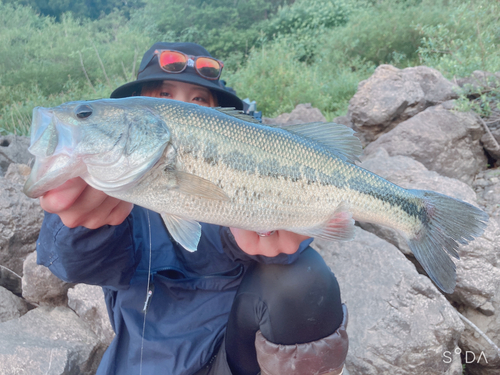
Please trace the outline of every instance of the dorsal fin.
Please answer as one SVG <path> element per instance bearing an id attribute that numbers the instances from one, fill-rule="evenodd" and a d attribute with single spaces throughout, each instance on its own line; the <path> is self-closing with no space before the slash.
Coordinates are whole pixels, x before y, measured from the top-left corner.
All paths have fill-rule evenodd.
<path id="1" fill-rule="evenodd" d="M 328 123 L 320 122 L 297 124 L 290 125 L 272 124 L 266 124 L 265 126 L 282 129 L 299 135 L 303 137 L 308 138 L 328 148 L 333 153 L 345 161 L 353 163 L 359 161 L 359 157 L 362 153 L 363 149 L 360 140 L 354 135 L 355 131 L 344 125 L 332 122 Z M 217 107 L 212 109 L 247 122 L 263 125 L 260 121 L 251 116 L 233 108 L 227 108 Z"/>
<path id="2" fill-rule="evenodd" d="M 359 161 L 359 157 L 362 153 L 363 149 L 360 141 L 354 134 L 354 130 L 344 125 L 332 122 L 328 123 L 318 122 L 311 123 L 288 125 L 275 125 L 274 127 L 282 129 L 299 135 L 303 137 L 308 138 L 327 147 L 331 151 L 343 159 L 352 163 Z"/>

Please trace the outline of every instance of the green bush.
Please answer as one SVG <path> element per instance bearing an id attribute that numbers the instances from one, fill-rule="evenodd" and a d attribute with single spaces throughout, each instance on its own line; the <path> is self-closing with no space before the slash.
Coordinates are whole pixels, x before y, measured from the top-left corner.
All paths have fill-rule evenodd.
<path id="1" fill-rule="evenodd" d="M 14 132 L 25 135 L 33 107 L 37 105 L 57 105 L 64 101 L 107 97 L 118 84 L 133 79 L 141 57 L 152 42 L 148 37 L 129 27 L 120 14 L 113 14 L 96 21 L 78 21 L 68 14 L 62 17 L 61 22 L 56 22 L 53 18 L 37 16 L 31 8 L 0 3 L 0 133 Z"/>
<path id="2" fill-rule="evenodd" d="M 325 34 L 321 44 L 331 50 L 343 51 L 347 59 L 354 59 L 359 58 L 375 65 L 389 63 L 402 67 L 418 64 L 418 57 L 417 52 L 423 33 L 414 26 L 418 24 L 437 25 L 445 20 L 450 8 L 430 0 L 416 1 L 405 1 L 401 2 L 384 0 L 372 6 L 360 9 L 351 16 L 348 23 L 343 27 L 334 29 Z"/>
<path id="3" fill-rule="evenodd" d="M 474 70 L 482 70 L 492 72 L 500 71 L 500 5 L 498 1 L 484 0 L 478 0 L 472 2 L 450 1 L 451 12 L 447 16 L 445 21 L 437 25 L 421 24 L 417 26 L 417 30 L 423 34 L 418 53 L 422 64 L 431 66 L 439 70 L 448 78 L 469 76 Z"/>
<path id="4" fill-rule="evenodd" d="M 4 0 L 4 3 L 16 4 L 31 7 L 38 13 L 44 16 L 50 16 L 59 20 L 64 13 L 70 12 L 74 17 L 83 18 L 97 19 L 105 14 L 109 14 L 113 11 L 120 11 L 125 14 L 129 13 L 130 9 L 139 8 L 144 4 L 139 0 L 129 0 L 125 1 L 119 0 L 73 0 L 69 1 L 65 0 Z"/>
<path id="5" fill-rule="evenodd" d="M 138 28 L 143 28 L 148 35 L 154 40 L 194 42 L 203 45 L 214 56 L 225 61 L 227 68 L 234 68 L 241 63 L 250 49 L 260 37 L 262 26 L 276 11 L 280 5 L 284 4 L 286 0 L 248 0 L 244 1 L 224 0 L 187 0 L 180 2 L 176 0 L 147 0 L 144 8 L 134 12 L 131 16 L 131 23 Z"/>
<path id="6" fill-rule="evenodd" d="M 0 133 L 27 134 L 32 110 L 36 106 L 54 106 L 66 101 L 107 97 L 119 85 L 134 79 L 143 53 L 156 41 L 193 41 L 202 44 L 215 56 L 226 61 L 223 77 L 242 97 L 257 101 L 258 107 L 268 117 L 291 111 L 298 103 L 309 103 L 318 108 L 329 118 L 344 114 L 359 82 L 370 76 L 377 64 L 390 63 L 402 68 L 422 64 L 437 68 L 448 77 L 469 75 L 475 69 L 500 71 L 499 6 L 497 1 L 431 0 L 271 0 L 187 0 L 181 3 L 174 0 L 145 0 L 142 8 L 132 7 L 116 10 L 95 20 L 83 17 L 77 19 L 72 13 L 62 14 L 59 19 L 38 15 L 33 9 L 0 0 Z M 498 107 L 498 89 L 473 94 L 480 97 L 472 104 L 485 115 Z M 472 94 L 463 91 L 461 105 L 465 107 Z"/>
<path id="7" fill-rule="evenodd" d="M 297 0 L 291 5 L 286 5 L 279 9 L 276 15 L 266 26 L 266 33 L 270 36 L 279 34 L 284 35 L 294 34 L 300 30 L 313 30 L 325 28 L 331 28 L 346 24 L 353 9 L 352 2 L 344 0 L 332 0 L 328 1 L 320 0 Z"/>
<path id="8" fill-rule="evenodd" d="M 68 14 L 58 23 L 47 17 L 36 17 L 32 11 L 23 7 L 15 8 L 0 3 L 0 66 L 2 86 L 12 87 L 19 85 L 24 86 L 28 89 L 34 85 L 46 96 L 60 92 L 69 79 L 77 83 L 82 87 L 95 81 L 110 82 L 110 77 L 127 74 L 127 80 L 133 76 L 130 70 L 135 55 L 136 61 L 150 45 L 151 40 L 135 31 L 119 25 L 123 23 L 123 19 L 110 17 L 97 21 L 77 21 Z M 6 102 L 2 96 L 0 103 L 0 107 Z M 24 24 L 22 29 L 14 25 Z"/>
<path id="9" fill-rule="evenodd" d="M 13 100 L 4 105 L 0 110 L 0 135 L 13 134 L 24 135 L 28 135 L 31 123 L 31 118 L 33 109 L 38 106 L 47 107 L 53 107 L 69 101 L 82 100 L 88 100 L 109 97 L 112 90 L 109 85 L 99 81 L 95 82 L 93 86 L 87 85 L 81 85 L 69 78 L 59 93 L 46 96 L 36 85 L 28 88 L 22 85 L 11 87 L 8 94 L 5 87 L 0 87 L 0 97 L 9 95 L 23 99 L 17 101 Z M 113 83 L 113 87 L 117 87 L 127 81 L 118 77 Z"/>
<path id="10" fill-rule="evenodd" d="M 480 0 L 472 2 L 451 1 L 452 10 L 445 21 L 438 25 L 417 25 L 418 30 L 424 34 L 418 51 L 421 63 L 435 68 L 448 78 L 467 77 L 477 70 L 489 72 L 500 72 L 500 5 L 497 1 Z M 482 117 L 497 116 L 500 109 L 500 80 L 492 75 L 483 83 L 483 87 L 479 88 L 466 85 L 460 90 L 455 109 L 463 111 L 473 111 Z"/>
<path id="11" fill-rule="evenodd" d="M 342 63 L 340 54 L 335 60 L 319 60 L 315 63 L 308 64 L 297 59 L 297 52 L 287 38 L 280 38 L 275 41 L 271 42 L 260 48 L 256 48 L 252 50 L 246 64 L 235 72 L 226 73 L 225 77 L 233 86 L 242 98 L 248 97 L 252 100 L 256 100 L 258 110 L 262 110 L 264 114 L 269 117 L 276 116 L 284 112 L 289 112 L 299 103 L 309 103 L 318 108 L 329 118 L 339 115 L 345 114 L 349 100 L 355 92 L 359 81 L 369 76 L 370 69 L 360 62 L 355 62 L 358 69 L 352 69 L 351 65 Z"/>

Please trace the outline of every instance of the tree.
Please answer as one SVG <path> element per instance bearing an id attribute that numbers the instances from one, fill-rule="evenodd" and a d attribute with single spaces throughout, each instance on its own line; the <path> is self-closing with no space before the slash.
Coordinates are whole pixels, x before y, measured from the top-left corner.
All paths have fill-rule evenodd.
<path id="1" fill-rule="evenodd" d="M 50 16 L 55 18 L 59 21 L 62 14 L 67 12 L 71 12 L 75 18 L 83 18 L 98 19 L 101 15 L 110 13 L 114 10 L 119 10 L 123 12 L 128 16 L 131 9 L 136 9 L 145 5 L 141 0 L 54 0 L 4 0 L 5 3 L 17 4 L 32 7 L 38 13 L 45 16 Z"/>

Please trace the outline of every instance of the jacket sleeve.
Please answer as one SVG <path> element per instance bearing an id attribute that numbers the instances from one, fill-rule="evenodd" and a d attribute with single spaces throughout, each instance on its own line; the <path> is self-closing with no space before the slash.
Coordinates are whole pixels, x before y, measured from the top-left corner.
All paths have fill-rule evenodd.
<path id="1" fill-rule="evenodd" d="M 246 253 L 238 246 L 232 233 L 228 227 L 220 227 L 220 234 L 223 250 L 229 258 L 236 262 L 245 263 L 255 262 L 256 261 L 260 263 L 271 264 L 291 264 L 299 257 L 300 253 L 308 247 L 313 240 L 312 238 L 303 241 L 300 245 L 298 251 L 293 254 L 286 254 L 282 253 L 275 257 L 268 257 L 261 255 L 250 255 Z"/>
<path id="2" fill-rule="evenodd" d="M 134 250 L 134 243 L 132 231 L 132 214 L 119 226 L 106 226 L 93 230 L 82 227 L 72 228 L 67 228 L 56 214 L 45 213 L 44 219 L 37 243 L 37 263 L 46 266 L 61 280 L 74 283 L 83 283 L 108 287 L 113 290 L 124 289 L 128 288 L 129 283 L 140 260 L 140 254 Z"/>

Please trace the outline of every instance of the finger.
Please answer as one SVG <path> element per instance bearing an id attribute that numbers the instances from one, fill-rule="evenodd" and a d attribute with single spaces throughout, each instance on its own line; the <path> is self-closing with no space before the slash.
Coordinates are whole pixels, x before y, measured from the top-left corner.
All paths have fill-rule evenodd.
<path id="1" fill-rule="evenodd" d="M 276 232 L 277 237 L 279 241 L 273 245 L 278 249 L 279 253 L 292 254 L 296 252 L 299 248 L 301 243 L 310 237 L 291 232 L 281 230 Z M 269 236 L 272 237 L 274 236 Z"/>
<path id="2" fill-rule="evenodd" d="M 45 193 L 40 199 L 41 207 L 46 211 L 52 213 L 58 213 L 67 210 L 78 198 L 88 185 L 84 180 L 78 177 L 79 178 L 70 179 L 60 186 Z"/>
<path id="3" fill-rule="evenodd" d="M 106 224 L 113 225 L 119 225 L 128 217 L 132 210 L 134 206 L 133 204 L 128 202 L 123 201 L 119 201 L 121 202 L 113 209 L 108 218 L 108 223 Z"/>
<path id="4" fill-rule="evenodd" d="M 267 236 L 262 237 L 257 234 L 258 240 L 258 248 L 260 253 L 267 256 L 272 257 L 276 256 L 282 253 L 290 254 L 295 252 L 299 247 L 291 244 L 286 237 L 287 232 L 281 231 L 276 231 L 273 235 Z"/>
<path id="5" fill-rule="evenodd" d="M 66 210 L 57 213 L 65 225 L 71 228 L 78 226 L 83 226 L 85 222 L 88 218 L 88 214 L 101 205 L 108 197 L 106 194 L 91 187 L 87 186 L 71 206 Z"/>
<path id="6" fill-rule="evenodd" d="M 264 255 L 270 257 L 274 257 L 281 253 L 292 254 L 298 250 L 300 243 L 310 237 L 291 232 L 280 230 L 271 235 L 262 237 L 255 232 L 245 230 L 236 228 L 230 228 L 231 231 L 239 247 L 248 254 L 253 255 Z"/>
<path id="7" fill-rule="evenodd" d="M 250 255 L 259 255 L 258 248 L 258 240 L 259 236 L 254 232 L 249 231 L 237 228 L 229 228 L 232 233 L 238 246 L 246 253 Z"/>
<path id="8" fill-rule="evenodd" d="M 122 223 L 131 211 L 133 204 L 119 200 L 119 199 L 107 196 L 105 200 L 97 207 L 82 218 L 79 225 L 83 226 L 90 229 L 96 229 L 105 225 L 118 225 Z"/>

